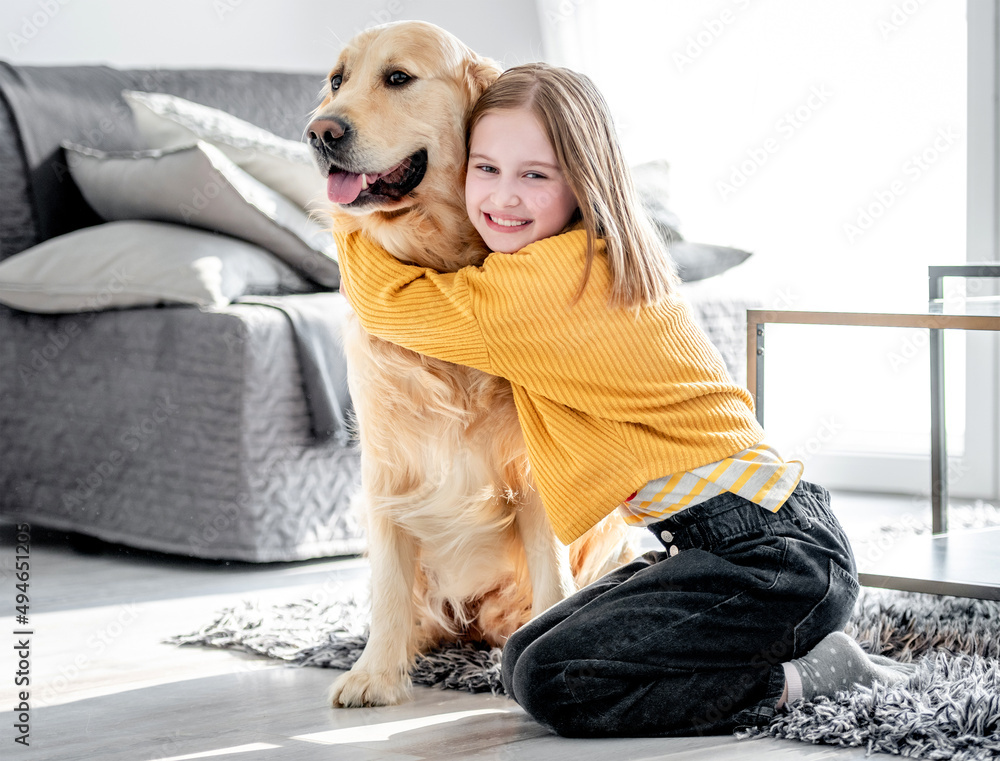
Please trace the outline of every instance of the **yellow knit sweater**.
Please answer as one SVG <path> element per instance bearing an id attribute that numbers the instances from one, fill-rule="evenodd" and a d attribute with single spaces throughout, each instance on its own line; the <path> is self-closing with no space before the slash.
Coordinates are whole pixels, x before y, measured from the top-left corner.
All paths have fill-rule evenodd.
<path id="1" fill-rule="evenodd" d="M 573 541 L 651 479 L 712 463 L 761 442 L 764 435 L 754 416 L 750 394 L 731 380 L 720 356 L 693 321 L 686 303 L 678 296 L 637 312 L 607 308 L 610 272 L 600 248 L 583 298 L 573 304 L 585 263 L 585 231 L 575 230 L 531 244 L 515 254 L 492 253 L 482 265 L 446 274 L 402 263 L 358 233 L 337 235 L 343 289 L 366 330 L 383 339 L 425 355 L 476 368 L 510 380 L 536 484 L 557 536 L 565 543 Z"/>

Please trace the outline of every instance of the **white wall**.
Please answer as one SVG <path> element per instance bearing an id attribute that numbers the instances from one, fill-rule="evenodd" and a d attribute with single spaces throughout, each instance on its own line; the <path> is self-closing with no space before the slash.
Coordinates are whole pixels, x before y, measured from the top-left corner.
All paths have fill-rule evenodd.
<path id="1" fill-rule="evenodd" d="M 246 69 L 327 72 L 344 42 L 363 28 L 388 21 L 420 18 L 448 29 L 475 50 L 508 66 L 542 57 L 540 25 L 533 0 L 320 0 L 177 0 L 153 2 L 129 0 L 2 0 L 0 7 L 0 59 L 22 64 L 106 63 L 117 67 L 217 67 Z"/>

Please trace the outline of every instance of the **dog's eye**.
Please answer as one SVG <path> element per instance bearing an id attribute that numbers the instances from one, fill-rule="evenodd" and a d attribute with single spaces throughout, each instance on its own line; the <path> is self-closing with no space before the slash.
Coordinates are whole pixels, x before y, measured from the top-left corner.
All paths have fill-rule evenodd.
<path id="1" fill-rule="evenodd" d="M 411 76 L 402 71 L 394 71 L 387 77 L 387 83 L 394 86 L 400 86 L 405 84 L 413 78 Z"/>
<path id="2" fill-rule="evenodd" d="M 331 77 L 330 82 L 331 90 L 335 91 L 339 89 L 342 83 L 343 78 L 341 74 L 336 74 Z"/>

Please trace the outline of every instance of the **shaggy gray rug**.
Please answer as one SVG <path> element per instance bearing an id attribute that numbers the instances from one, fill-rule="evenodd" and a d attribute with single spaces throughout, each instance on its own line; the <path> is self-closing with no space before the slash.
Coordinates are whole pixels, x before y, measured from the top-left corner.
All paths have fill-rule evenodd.
<path id="1" fill-rule="evenodd" d="M 281 660 L 296 666 L 310 666 L 346 670 L 359 658 L 367 640 L 368 605 L 366 598 L 348 594 L 344 599 L 331 602 L 319 602 L 307 599 L 264 608 L 251 601 L 244 601 L 239 606 L 223 610 L 215 620 L 196 632 L 170 638 L 167 643 L 230 649 Z M 449 644 L 417 659 L 410 676 L 415 684 L 460 690 L 473 693 L 488 692 L 504 694 L 500 679 L 500 649 L 470 644 Z"/>
<path id="2" fill-rule="evenodd" d="M 1000 758 L 1000 602 L 867 589 L 862 592 L 846 630 L 869 652 L 919 664 L 916 673 L 904 683 L 891 687 L 858 688 L 812 702 L 799 702 L 775 718 L 767 729 L 740 735 L 745 738 L 765 736 L 851 747 L 917 758 L 974 761 Z M 284 661 L 293 665 L 348 669 L 358 658 L 366 641 L 367 605 L 365 599 L 345 594 L 342 600 L 328 601 L 303 600 L 277 606 L 262 606 L 250 601 L 221 612 L 217 619 L 196 632 L 167 640 L 172 644 L 227 648 Z M 500 649 L 465 645 L 449 645 L 419 658 L 411 674 L 415 684 L 476 692 L 504 693 L 500 680 Z"/>

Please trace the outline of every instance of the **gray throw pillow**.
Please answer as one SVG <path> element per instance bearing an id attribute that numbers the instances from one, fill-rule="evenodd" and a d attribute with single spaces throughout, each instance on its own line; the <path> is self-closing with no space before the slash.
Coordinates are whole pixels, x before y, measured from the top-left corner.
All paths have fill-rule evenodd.
<path id="1" fill-rule="evenodd" d="M 74 144 L 64 143 L 69 171 L 86 200 L 101 217 L 109 221 L 139 219 L 173 222 L 198 227 L 244 239 L 270 251 L 301 273 L 320 284 L 332 288 L 339 287 L 339 273 L 332 234 L 299 207 L 240 168 L 218 149 L 205 141 L 180 149 L 109 153 Z"/>
<path id="2" fill-rule="evenodd" d="M 25 311 L 48 313 L 63 313 L 166 304 L 186 304 L 204 307 L 220 307 L 245 294 L 278 294 L 316 290 L 279 259 L 258 246 L 231 237 L 173 224 L 147 221 L 123 221 L 97 225 L 53 238 L 0 262 L 0 303 Z"/>

